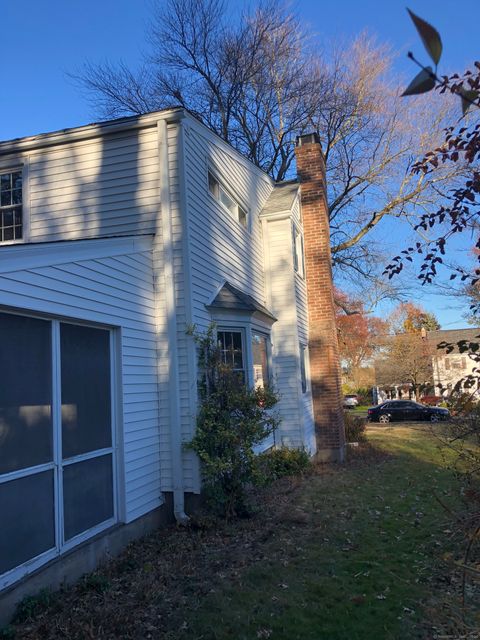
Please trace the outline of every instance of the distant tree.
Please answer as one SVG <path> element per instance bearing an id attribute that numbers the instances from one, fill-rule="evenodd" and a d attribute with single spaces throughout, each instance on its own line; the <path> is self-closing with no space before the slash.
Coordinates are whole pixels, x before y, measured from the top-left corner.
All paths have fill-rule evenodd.
<path id="1" fill-rule="evenodd" d="M 338 332 L 340 356 L 343 368 L 352 386 L 367 386 L 371 378 L 371 372 L 367 370 L 378 347 L 380 335 L 387 333 L 387 323 L 380 318 L 371 316 L 365 312 L 363 305 L 360 301 L 353 299 L 344 292 L 336 289 L 335 293 L 336 309 L 336 324 Z"/>
<path id="2" fill-rule="evenodd" d="M 389 319 L 390 327 L 393 333 L 398 334 L 408 333 L 411 334 L 420 334 L 422 330 L 429 331 L 440 329 L 440 325 L 434 314 L 428 312 L 420 306 L 416 305 L 412 302 L 405 302 L 399 304 L 394 310 Z"/>
<path id="3" fill-rule="evenodd" d="M 139 71 L 133 71 L 123 64 L 87 64 L 77 78 L 90 97 L 98 115 L 110 118 L 180 105 L 187 109 L 277 181 L 292 176 L 295 136 L 314 130 L 319 133 L 326 159 L 333 264 L 335 269 L 355 276 L 351 281 L 372 289 L 371 283 L 380 279 L 383 247 L 372 240 L 372 232 L 384 219 L 405 217 L 408 206 L 416 217 L 418 211 L 435 212 L 445 182 L 458 169 L 440 170 L 432 178 L 406 171 L 412 160 L 438 142 L 447 106 L 432 110 L 429 104 L 406 105 L 388 78 L 391 62 L 388 50 L 363 34 L 346 46 L 339 43 L 328 46 L 328 55 L 322 54 L 320 46 L 292 12 L 272 0 L 264 0 L 242 13 L 222 0 L 168 0 L 158 3 L 150 28 L 150 51 Z"/>
<path id="4" fill-rule="evenodd" d="M 379 336 L 377 347 L 379 354 L 375 361 L 376 383 L 383 386 L 390 386 L 408 384 L 417 396 L 433 386 L 433 377 L 432 360 L 433 352 L 431 346 L 422 330 L 429 331 L 440 329 L 440 325 L 434 314 L 428 312 L 420 306 L 410 301 L 398 304 L 388 319 L 389 335 L 384 334 Z"/>
<path id="5" fill-rule="evenodd" d="M 405 333 L 392 336 L 384 339 L 382 352 L 375 362 L 376 384 L 382 386 L 391 386 L 408 384 L 417 397 L 422 393 L 429 390 L 433 387 L 433 376 L 432 357 L 433 353 L 428 341 L 417 332 L 409 333 Z"/>

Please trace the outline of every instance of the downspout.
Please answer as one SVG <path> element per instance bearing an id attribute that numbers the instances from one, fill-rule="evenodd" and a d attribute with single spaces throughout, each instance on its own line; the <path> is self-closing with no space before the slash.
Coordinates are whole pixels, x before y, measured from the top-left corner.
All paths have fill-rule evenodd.
<path id="1" fill-rule="evenodd" d="M 190 518 L 185 514 L 184 497 L 183 464 L 181 432 L 180 387 L 178 361 L 177 336 L 177 319 L 175 299 L 175 286 L 173 262 L 174 257 L 171 206 L 170 198 L 168 153 L 167 120 L 158 120 L 158 136 L 160 183 L 161 221 L 163 248 L 164 279 L 165 291 L 165 303 L 167 319 L 169 381 L 168 386 L 170 417 L 170 433 L 172 468 L 173 498 L 174 516 L 178 524 L 186 524 Z"/>

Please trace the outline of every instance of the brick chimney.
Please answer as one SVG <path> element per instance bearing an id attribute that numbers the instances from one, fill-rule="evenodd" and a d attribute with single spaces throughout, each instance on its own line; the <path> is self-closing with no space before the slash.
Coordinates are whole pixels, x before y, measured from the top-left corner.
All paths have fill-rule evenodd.
<path id="1" fill-rule="evenodd" d="M 309 351 L 312 394 L 318 457 L 322 460 L 343 461 L 345 453 L 345 441 L 343 415 L 343 401 L 341 389 L 341 371 L 335 317 L 331 261 L 330 238 L 324 157 L 318 135 L 314 133 L 298 137 L 296 147 L 296 162 L 301 195 L 301 207 L 303 220 L 304 242 L 309 319 Z"/>

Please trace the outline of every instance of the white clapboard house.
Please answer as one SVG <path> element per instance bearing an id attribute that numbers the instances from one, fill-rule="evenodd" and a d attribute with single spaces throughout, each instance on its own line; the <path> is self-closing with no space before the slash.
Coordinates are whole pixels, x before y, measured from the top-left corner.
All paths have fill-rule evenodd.
<path id="1" fill-rule="evenodd" d="M 184 110 L 175 109 L 0 143 L 0 590 L 5 600 L 18 598 L 22 585 L 58 584 L 91 569 L 105 552 L 118 550 L 127 540 L 154 527 L 169 510 L 179 519 L 185 518 L 185 496 L 201 492 L 200 470 L 195 455 L 182 446 L 194 433 L 197 404 L 196 345 L 185 329 L 194 323 L 200 331 L 215 321 L 224 355 L 251 385 L 273 381 L 281 397 L 278 408 L 283 420 L 275 437 L 277 445 L 305 447 L 314 454 L 316 442 L 308 352 L 308 317 L 302 220 L 298 181 L 277 184 Z"/>

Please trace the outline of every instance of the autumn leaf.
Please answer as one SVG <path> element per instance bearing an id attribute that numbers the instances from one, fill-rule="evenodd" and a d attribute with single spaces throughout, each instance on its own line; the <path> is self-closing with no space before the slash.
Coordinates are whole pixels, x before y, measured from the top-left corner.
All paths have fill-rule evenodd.
<path id="1" fill-rule="evenodd" d="M 470 107 L 471 107 L 475 100 L 477 100 L 479 96 L 479 92 L 474 90 L 468 90 L 461 88 L 457 91 L 459 92 L 461 98 L 462 108 L 463 115 L 465 115 Z"/>
<path id="2" fill-rule="evenodd" d="M 434 88 L 435 84 L 435 78 L 433 70 L 431 67 L 427 67 L 418 73 L 408 86 L 406 90 L 402 94 L 402 96 L 405 96 L 421 94 L 428 92 Z"/>
<path id="3" fill-rule="evenodd" d="M 435 64 L 438 65 L 442 51 L 442 44 L 440 36 L 438 32 L 434 27 L 407 8 L 407 10 L 421 38 L 427 52 Z"/>

